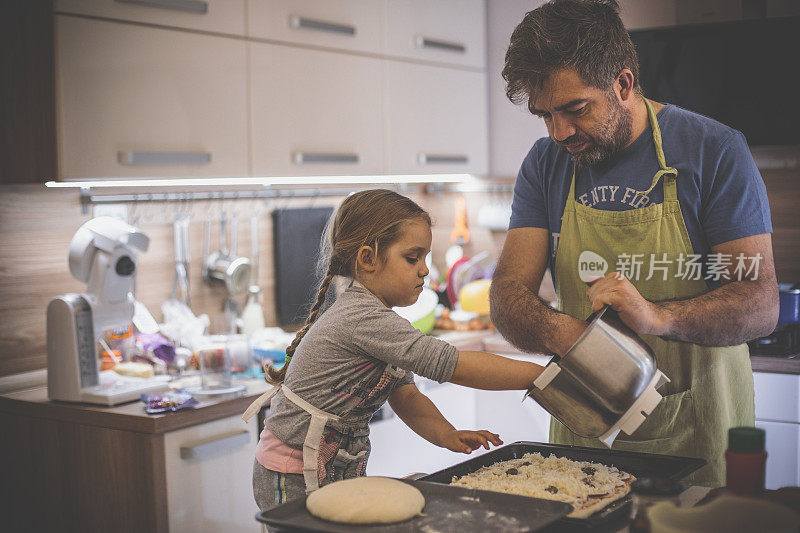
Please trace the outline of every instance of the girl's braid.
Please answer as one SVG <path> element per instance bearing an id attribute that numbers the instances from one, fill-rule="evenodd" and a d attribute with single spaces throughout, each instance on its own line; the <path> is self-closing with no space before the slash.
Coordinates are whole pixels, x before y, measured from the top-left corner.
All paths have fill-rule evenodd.
<path id="1" fill-rule="evenodd" d="M 330 266 L 319 288 L 315 304 L 311 309 L 304 325 L 297 333 L 293 341 L 286 349 L 285 363 L 280 370 L 275 370 L 271 362 L 267 368 L 265 377 L 267 381 L 272 384 L 276 384 L 281 382 L 285 379 L 285 375 L 294 353 L 301 340 L 314 323 L 325 300 L 327 292 L 334 277 L 333 269 Z"/>

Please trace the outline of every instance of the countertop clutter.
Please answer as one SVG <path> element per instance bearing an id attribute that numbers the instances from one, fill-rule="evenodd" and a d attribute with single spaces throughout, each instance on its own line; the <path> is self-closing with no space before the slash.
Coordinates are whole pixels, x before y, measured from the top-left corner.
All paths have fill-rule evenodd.
<path id="1" fill-rule="evenodd" d="M 33 524 L 37 530 L 67 529 L 133 531 L 183 531 L 188 526 L 200 532 L 213 514 L 230 530 L 257 530 L 249 476 L 259 429 L 255 418 L 245 425 L 240 417 L 245 408 L 269 386 L 262 380 L 242 380 L 248 386 L 245 395 L 234 399 L 202 400 L 195 408 L 148 416 L 141 401 L 111 407 L 49 401 L 44 386 L 0 395 L 0 423 L 8 430 L 0 445 L 0 453 L 15 459 L 0 483 L 10 496 L 7 523 L 23 531 Z M 800 371 L 790 360 L 754 356 L 753 363 L 756 379 L 757 425 L 767 430 L 767 478 L 776 488 L 797 483 L 791 468 L 797 469 L 797 446 L 771 450 L 770 445 L 784 446 L 797 440 L 794 413 L 777 413 L 769 395 L 788 380 L 792 386 Z M 433 472 L 464 460 L 450 457 L 426 458 L 424 443 L 418 448 L 412 436 L 394 416 L 371 424 L 376 454 L 370 464 L 377 468 L 386 463 L 378 451 L 389 446 L 395 467 L 400 457 L 410 456 L 398 476 L 420 471 Z M 465 388 L 444 383 L 425 390 L 448 417 L 457 412 L 455 424 L 474 424 L 478 418 L 489 416 L 507 430 L 497 412 L 497 402 L 520 401 L 505 393 L 477 393 L 465 399 L 455 394 Z M 522 354 L 495 332 L 477 331 L 432 331 L 461 349 L 478 349 L 547 364 L 546 354 Z M 521 438 L 546 442 L 546 422 L 529 415 L 524 424 L 534 424 L 527 429 L 518 427 L 520 433 L 541 436 Z M 624 531 L 627 526 L 625 517 L 605 524 L 599 531 Z M 684 496 L 693 502 L 702 499 L 708 490 L 695 487 Z M 200 480 L 211 476 L 219 482 L 206 489 Z M 236 494 L 236 498 L 219 499 L 219 493 Z M 197 501 L 204 501 L 203 513 L 196 513 Z M 568 530 L 573 526 L 556 525 L 554 531 Z M 49 502 L 44 513 L 40 502 Z M 517 435 L 505 441 L 520 440 Z M 232 476 L 231 471 L 245 474 Z"/>
<path id="2" fill-rule="evenodd" d="M 0 411 L 47 420 L 77 423 L 117 430 L 130 431 L 152 434 L 159 434 L 212 421 L 221 418 L 243 413 L 253 400 L 269 388 L 264 380 L 236 380 L 248 387 L 246 393 L 238 398 L 230 399 L 203 399 L 197 406 L 174 413 L 145 414 L 143 403 L 138 401 L 110 407 L 87 404 L 50 401 L 47 397 L 47 388 L 41 387 L 5 394 L 0 397 Z"/>

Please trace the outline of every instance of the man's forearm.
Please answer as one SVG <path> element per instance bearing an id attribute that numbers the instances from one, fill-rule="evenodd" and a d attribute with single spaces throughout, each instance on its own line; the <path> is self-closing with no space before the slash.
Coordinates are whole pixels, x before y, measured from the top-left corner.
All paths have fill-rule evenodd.
<path id="1" fill-rule="evenodd" d="M 707 293 L 689 299 L 654 302 L 660 320 L 653 333 L 665 339 L 687 342 L 708 346 L 728 346 L 737 345 L 771 333 L 776 326 L 778 315 L 778 301 L 777 286 L 773 283 L 744 280 L 729 283 Z"/>
<path id="2" fill-rule="evenodd" d="M 585 323 L 553 309 L 520 281 L 496 275 L 491 285 L 490 298 L 491 319 L 503 337 L 521 350 L 528 352 L 544 352 L 562 355 L 572 346 L 586 327 Z"/>

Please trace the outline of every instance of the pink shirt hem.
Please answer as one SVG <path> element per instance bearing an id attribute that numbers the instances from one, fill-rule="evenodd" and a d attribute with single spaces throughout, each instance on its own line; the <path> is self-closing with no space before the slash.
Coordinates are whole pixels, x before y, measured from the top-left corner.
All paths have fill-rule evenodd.
<path id="1" fill-rule="evenodd" d="M 265 427 L 261 433 L 255 454 L 256 459 L 263 467 L 277 472 L 299 474 L 303 474 L 303 466 L 302 451 L 291 447 L 286 444 Z"/>

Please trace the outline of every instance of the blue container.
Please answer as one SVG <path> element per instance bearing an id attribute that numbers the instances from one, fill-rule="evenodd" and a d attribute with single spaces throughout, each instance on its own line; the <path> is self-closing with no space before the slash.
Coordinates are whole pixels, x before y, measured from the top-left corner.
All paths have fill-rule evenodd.
<path id="1" fill-rule="evenodd" d="M 260 365 L 262 361 L 267 360 L 271 361 L 274 363 L 281 363 L 285 361 L 285 350 L 263 349 L 255 347 L 252 349 L 253 351 L 254 358 Z"/>
<path id="2" fill-rule="evenodd" d="M 780 325 L 796 324 L 800 323 L 800 289 L 797 288 L 781 289 L 779 296 L 780 302 L 780 309 L 778 323 Z"/>

